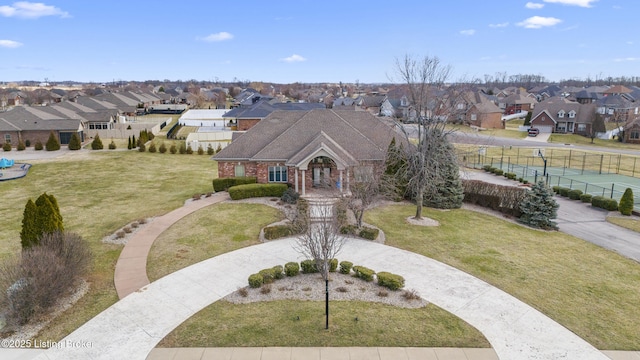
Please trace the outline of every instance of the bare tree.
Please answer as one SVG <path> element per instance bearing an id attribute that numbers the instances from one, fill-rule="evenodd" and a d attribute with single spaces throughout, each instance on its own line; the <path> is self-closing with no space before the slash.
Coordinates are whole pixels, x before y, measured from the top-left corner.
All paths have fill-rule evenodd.
<path id="1" fill-rule="evenodd" d="M 339 232 L 339 224 L 337 210 L 335 204 L 312 204 L 308 210 L 306 221 L 307 225 L 302 233 L 298 237 L 293 248 L 307 258 L 315 261 L 316 266 L 325 282 L 325 293 L 326 329 L 328 329 L 329 323 L 329 286 L 328 288 L 329 277 L 330 261 L 336 257 L 344 245 L 345 239 Z"/>
<path id="2" fill-rule="evenodd" d="M 417 120 L 417 144 L 408 142 L 405 165 L 400 170 L 399 177 L 407 180 L 407 188 L 416 202 L 416 219 L 422 219 L 422 209 L 425 201 L 438 204 L 443 196 L 449 197 L 452 202 L 439 207 L 460 207 L 462 199 L 462 186 L 459 178 L 456 155 L 454 150 L 447 137 L 453 130 L 447 130 L 445 125 L 447 120 L 458 112 L 456 107 L 465 92 L 446 85 L 451 71 L 451 66 L 441 64 L 437 57 L 425 57 L 419 61 L 406 54 L 403 60 L 396 59 L 396 70 L 401 80 L 405 83 L 409 93 L 409 100 L 416 112 Z"/>
<path id="3" fill-rule="evenodd" d="M 602 115 L 596 111 L 595 110 L 592 116 L 592 121 L 590 130 L 588 135 L 591 140 L 591 143 L 594 143 L 594 139 L 597 137 L 598 133 L 605 133 L 606 131 L 606 127 Z"/>

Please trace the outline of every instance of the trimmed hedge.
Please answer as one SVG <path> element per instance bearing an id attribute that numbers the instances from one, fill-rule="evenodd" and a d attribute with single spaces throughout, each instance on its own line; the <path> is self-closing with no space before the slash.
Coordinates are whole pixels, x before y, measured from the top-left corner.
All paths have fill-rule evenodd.
<path id="1" fill-rule="evenodd" d="M 299 274 L 300 268 L 299 264 L 296 262 L 289 262 L 285 264 L 284 269 L 286 276 L 287 276 L 291 277 L 296 276 Z"/>
<path id="2" fill-rule="evenodd" d="M 587 193 L 588 194 L 584 194 L 580 195 L 580 200 L 585 203 L 591 203 L 592 199 L 592 195 Z"/>
<path id="3" fill-rule="evenodd" d="M 494 169 L 491 165 L 485 165 L 481 168 L 485 171 L 488 172 L 493 172 L 493 168 Z"/>
<path id="4" fill-rule="evenodd" d="M 592 197 L 591 205 L 595 207 L 605 209 L 609 211 L 613 211 L 618 210 L 618 204 L 616 200 L 603 197 L 604 196 L 596 196 Z"/>
<path id="5" fill-rule="evenodd" d="M 507 179 L 514 180 L 515 180 L 517 175 L 515 173 L 507 172 L 508 173 L 504 173 L 504 175 Z"/>
<path id="6" fill-rule="evenodd" d="M 213 182 L 213 188 L 215 192 L 223 191 L 227 191 L 230 187 L 238 185 L 250 184 L 254 184 L 258 181 L 256 177 L 231 177 L 229 178 L 221 178 L 213 179 L 212 184 Z"/>
<path id="7" fill-rule="evenodd" d="M 503 175 L 504 171 L 501 169 L 496 169 L 492 172 L 496 175 Z"/>
<path id="8" fill-rule="evenodd" d="M 367 268 L 363 266 L 354 266 L 353 269 L 356 277 L 357 277 L 363 280 L 370 282 L 374 280 L 375 271 L 371 269 Z"/>
<path id="9" fill-rule="evenodd" d="M 303 274 L 316 273 L 320 272 L 315 261 L 313 260 L 304 260 L 300 263 L 301 267 L 301 270 Z"/>
<path id="10" fill-rule="evenodd" d="M 283 266 L 279 265 L 277 265 L 272 268 L 273 274 L 274 272 L 275 279 L 281 279 L 285 277 Z"/>
<path id="11" fill-rule="evenodd" d="M 259 271 L 259 274 L 262 276 L 264 285 L 265 284 L 269 284 L 274 282 L 276 278 L 276 276 L 275 272 L 273 268 L 268 268 L 270 269 L 264 269 Z"/>
<path id="12" fill-rule="evenodd" d="M 263 230 L 265 239 L 270 240 L 281 238 L 289 236 L 296 234 L 293 229 L 290 225 L 272 225 L 274 226 L 265 227 Z"/>
<path id="13" fill-rule="evenodd" d="M 336 271 L 338 267 L 338 259 L 334 258 L 335 259 L 331 259 L 329 263 L 329 272 L 336 272 Z"/>
<path id="14" fill-rule="evenodd" d="M 228 189 L 229 195 L 232 200 L 238 200 L 247 198 L 264 197 L 281 197 L 283 193 L 287 190 L 288 186 L 285 184 L 248 184 L 244 185 L 239 185 L 233 186 Z"/>
<path id="15" fill-rule="evenodd" d="M 568 197 L 568 193 L 572 190 L 569 188 L 564 187 L 560 187 L 559 190 L 559 195 L 564 197 Z"/>
<path id="16" fill-rule="evenodd" d="M 348 274 L 350 273 L 353 266 L 353 263 L 348 261 L 344 261 L 340 262 L 340 267 L 339 272 L 342 274 Z"/>
<path id="17" fill-rule="evenodd" d="M 257 273 L 249 276 L 248 281 L 250 287 L 253 288 L 258 288 L 262 286 L 263 282 L 263 278 L 261 274 Z"/>
<path id="18" fill-rule="evenodd" d="M 559 194 L 560 186 L 553 186 L 552 189 L 554 193 Z"/>
<path id="19" fill-rule="evenodd" d="M 521 214 L 519 207 L 520 203 L 525 197 L 528 190 L 524 188 L 494 184 L 485 182 L 478 180 L 462 180 L 464 195 L 463 201 L 468 203 L 475 204 L 495 210 L 518 218 Z"/>
<path id="20" fill-rule="evenodd" d="M 573 200 L 579 200 L 580 198 L 580 197 L 583 193 L 581 190 L 577 189 L 573 189 L 569 191 L 568 192 L 567 194 L 569 198 Z"/>
<path id="21" fill-rule="evenodd" d="M 404 287 L 405 280 L 402 276 L 394 274 L 387 272 L 380 272 L 376 274 L 378 285 L 383 286 L 395 291 Z"/>
<path id="22" fill-rule="evenodd" d="M 379 229 L 364 226 L 359 230 L 356 225 L 345 225 L 340 228 L 340 234 L 351 235 L 370 240 L 374 240 L 378 237 L 379 233 Z"/>

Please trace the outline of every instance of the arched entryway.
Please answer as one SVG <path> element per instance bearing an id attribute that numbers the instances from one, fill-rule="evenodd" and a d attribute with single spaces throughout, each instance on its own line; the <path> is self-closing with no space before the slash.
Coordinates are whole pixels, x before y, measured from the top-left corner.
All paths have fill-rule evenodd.
<path id="1" fill-rule="evenodd" d="M 308 166 L 311 173 L 312 186 L 315 188 L 320 188 L 327 189 L 340 187 L 338 169 L 336 163 L 330 157 L 324 156 L 318 156 L 311 160 Z"/>

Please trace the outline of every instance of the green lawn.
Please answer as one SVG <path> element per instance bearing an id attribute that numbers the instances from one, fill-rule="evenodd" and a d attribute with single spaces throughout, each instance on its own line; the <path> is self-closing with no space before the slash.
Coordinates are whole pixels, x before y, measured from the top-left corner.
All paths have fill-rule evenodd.
<path id="1" fill-rule="evenodd" d="M 636 217 L 611 216 L 609 216 L 605 219 L 609 222 L 625 228 L 636 232 L 640 233 L 640 220 Z"/>
<path id="2" fill-rule="evenodd" d="M 267 205 L 235 203 L 225 203 L 207 207 L 185 217 L 159 236 L 152 246 L 147 262 L 147 274 L 151 281 L 203 260 L 247 246 L 258 244 L 258 238 L 261 228 L 269 224 L 282 220 L 283 216 L 280 211 Z M 247 214 L 251 215 L 251 222 L 246 222 Z"/>
<path id="3" fill-rule="evenodd" d="M 416 207 L 408 205 L 393 205 L 372 210 L 366 214 L 365 221 L 379 227 L 385 232 L 387 244 L 428 256 L 474 275 L 500 288 L 536 308 L 568 328 L 599 349 L 640 350 L 640 337 L 637 320 L 640 316 L 640 264 L 592 244 L 562 233 L 533 230 L 483 214 L 465 210 L 442 211 L 424 208 L 423 215 L 439 221 L 441 225 L 437 227 L 407 226 L 405 218 L 414 214 Z"/>
<path id="4" fill-rule="evenodd" d="M 136 151 L 102 151 L 63 158 L 59 160 L 32 161 L 33 166 L 25 178 L 0 182 L 0 196 L 3 200 L 0 216 L 4 224 L 0 229 L 0 258 L 17 255 L 21 249 L 19 235 L 24 207 L 29 198 L 35 200 L 41 193 L 46 192 L 56 197 L 64 220 L 65 229 L 76 232 L 89 242 L 95 257 L 93 269 L 89 278 L 90 292 L 67 314 L 60 315 L 41 335 L 44 339 L 58 340 L 115 302 L 117 297 L 113 283 L 114 267 L 122 246 L 102 244 L 101 239 L 129 222 L 140 218 L 161 215 L 183 205 L 185 200 L 194 194 L 212 191 L 211 181 L 217 173 L 216 163 L 210 160 L 208 156 L 140 153 Z"/>
<path id="5" fill-rule="evenodd" d="M 481 333 L 458 318 L 432 304 L 418 309 L 406 309 L 383 304 L 354 301 L 333 301 L 330 305 L 330 329 L 325 331 L 324 302 L 300 301 L 288 300 L 237 305 L 224 301 L 219 301 L 204 309 L 182 324 L 160 342 L 159 347 L 189 347 L 276 346 L 307 347 L 330 346 L 334 347 L 355 346 L 378 347 L 491 347 Z"/>

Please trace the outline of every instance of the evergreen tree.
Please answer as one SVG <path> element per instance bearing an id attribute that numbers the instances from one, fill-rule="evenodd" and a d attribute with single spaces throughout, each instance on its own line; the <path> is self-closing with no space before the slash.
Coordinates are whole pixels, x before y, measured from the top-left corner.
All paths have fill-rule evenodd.
<path id="1" fill-rule="evenodd" d="M 160 143 L 162 144 L 159 147 L 159 152 L 164 154 L 165 152 L 166 154 L 167 149 L 166 145 L 164 143 Z"/>
<path id="2" fill-rule="evenodd" d="M 634 198 L 633 193 L 631 188 L 626 188 L 625 192 L 621 198 L 618 206 L 619 210 L 622 215 L 630 216 L 632 213 L 634 205 Z"/>
<path id="3" fill-rule="evenodd" d="M 128 142 L 127 149 L 131 150 L 132 148 L 132 144 L 131 137 L 128 137 Z"/>
<path id="4" fill-rule="evenodd" d="M 525 118 L 523 126 L 529 126 L 531 123 L 532 111 L 528 111 L 528 112 Z"/>
<path id="5" fill-rule="evenodd" d="M 178 150 L 177 149 L 176 145 L 174 144 L 171 145 L 169 150 L 171 154 L 176 154 Z"/>
<path id="6" fill-rule="evenodd" d="M 388 181 L 395 189 L 391 189 L 395 194 L 394 199 L 399 201 L 403 199 L 407 190 L 407 180 L 401 174 L 401 169 L 406 167 L 406 154 L 402 145 L 398 146 L 394 137 L 388 147 L 385 162 L 385 171 L 384 176 L 387 177 Z"/>
<path id="7" fill-rule="evenodd" d="M 207 147 L 207 154 L 210 155 L 214 155 L 215 151 L 210 143 L 209 143 Z"/>
<path id="8" fill-rule="evenodd" d="M 60 149 L 60 145 L 53 131 L 51 131 L 48 139 L 46 143 L 45 147 L 47 151 L 55 151 Z"/>
<path id="9" fill-rule="evenodd" d="M 23 213 L 22 228 L 20 235 L 21 243 L 23 249 L 29 248 L 37 243 L 38 239 L 40 235 L 37 229 L 36 218 L 37 208 L 34 202 L 30 198 L 27 202 Z"/>
<path id="10" fill-rule="evenodd" d="M 193 148 L 192 150 L 191 145 L 188 145 L 186 149 L 186 153 L 189 154 L 193 154 Z"/>
<path id="11" fill-rule="evenodd" d="M 97 134 L 92 142 L 91 147 L 94 150 L 102 150 L 103 148 L 103 144 L 99 136 Z"/>
<path id="12" fill-rule="evenodd" d="M 112 150 L 116 149 L 116 143 L 112 140 L 109 145 L 109 149 Z"/>
<path id="13" fill-rule="evenodd" d="M 204 150 L 200 144 L 197 150 L 197 154 L 199 155 L 203 155 L 204 154 Z"/>
<path id="14" fill-rule="evenodd" d="M 138 145 L 136 141 L 135 135 L 132 135 L 132 148 L 136 148 Z"/>
<path id="15" fill-rule="evenodd" d="M 80 150 L 82 145 L 81 142 L 79 135 L 75 132 L 72 135 L 68 145 L 68 149 L 71 150 Z"/>
<path id="16" fill-rule="evenodd" d="M 216 153 L 220 152 L 222 149 L 221 145 L 219 143 L 216 149 Z"/>
<path id="17" fill-rule="evenodd" d="M 534 184 L 520 204 L 520 210 L 522 214 L 519 219 L 519 221 L 532 227 L 544 229 L 557 229 L 557 224 L 551 220 L 557 218 L 557 210 L 559 206 L 553 197 L 553 191 L 542 180 L 535 184 Z"/>
<path id="18" fill-rule="evenodd" d="M 57 230 L 64 231 L 63 224 L 63 219 L 61 215 L 57 200 L 54 195 L 49 195 L 45 192 L 37 199 L 35 203 L 38 208 L 45 205 L 47 199 L 51 205 L 52 209 L 52 213 L 53 223 L 56 223 Z"/>
<path id="19" fill-rule="evenodd" d="M 450 157 L 449 161 L 439 162 L 441 176 L 435 179 L 437 183 L 435 190 L 430 196 L 425 196 L 425 205 L 430 206 L 435 208 L 446 209 L 460 208 L 464 197 L 462 183 L 459 177 L 459 169 L 453 145 L 445 139 L 442 139 L 442 142 L 438 145 L 444 149 L 441 153 L 446 154 Z"/>

